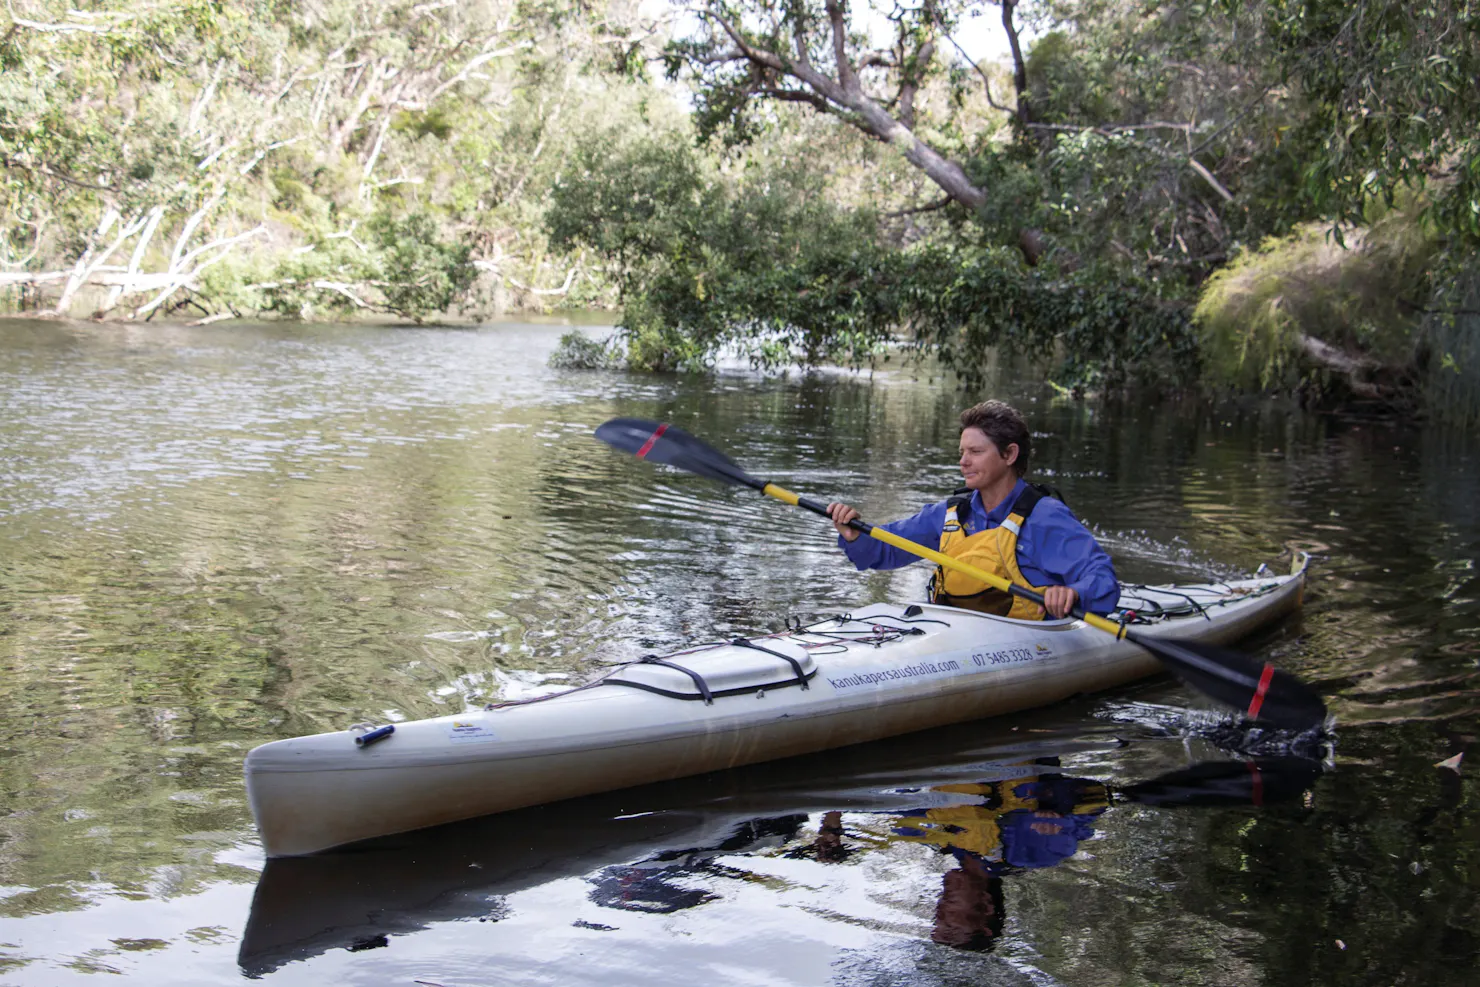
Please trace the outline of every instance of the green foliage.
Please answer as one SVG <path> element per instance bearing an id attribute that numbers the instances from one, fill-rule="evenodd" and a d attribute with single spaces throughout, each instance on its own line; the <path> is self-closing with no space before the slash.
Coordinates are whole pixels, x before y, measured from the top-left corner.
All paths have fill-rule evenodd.
<path id="1" fill-rule="evenodd" d="M 439 140 L 447 140 L 454 131 L 455 125 L 452 112 L 448 107 L 439 105 L 427 111 L 404 111 L 396 115 L 391 126 L 393 131 L 406 134 L 414 139 L 418 139 L 429 136 Z"/>
<path id="2" fill-rule="evenodd" d="M 727 174 L 704 162 L 690 145 L 662 137 L 613 149 L 610 135 L 596 135 L 577 154 L 581 169 L 555 187 L 548 222 L 553 242 L 569 247 L 584 246 L 604 258 L 614 269 L 623 291 L 623 320 L 629 363 L 649 369 L 704 367 L 724 346 L 736 346 L 762 367 L 837 358 L 860 362 L 889 334 L 888 322 L 872 310 L 867 292 L 847 289 L 881 277 L 869 213 L 839 209 L 826 199 L 813 172 L 803 167 L 786 165 Z"/>
<path id="3" fill-rule="evenodd" d="M 971 207 L 896 227 L 838 213 L 836 229 L 852 237 L 845 248 L 784 253 L 765 270 L 725 262 L 739 249 L 711 250 L 696 225 L 667 228 L 656 240 L 674 264 L 636 270 L 625 297 L 642 301 L 630 323 L 671 351 L 684 340 L 706 352 L 743 335 L 759 362 L 868 352 L 895 331 L 969 374 L 989 346 L 1060 357 L 1071 380 L 1112 384 L 1150 375 L 1186 379 L 1207 346 L 1211 380 L 1254 389 L 1342 376 L 1359 392 L 1405 388 L 1416 376 L 1415 314 L 1445 290 L 1442 250 L 1457 249 L 1480 223 L 1479 100 L 1480 47 L 1458 43 L 1476 34 L 1476 9 L 1458 0 L 1413 9 L 1393 2 L 1354 10 L 1333 0 L 1225 0 L 1191 5 L 1104 0 L 1040 3 L 1009 142 L 972 115 L 964 68 L 946 70 L 947 100 L 930 99 L 934 31 L 949 32 L 971 9 L 947 5 L 895 11 L 899 35 L 889 58 L 867 54 L 861 30 L 831 36 L 822 4 L 706 0 L 704 27 L 668 47 L 669 74 L 693 73 L 698 132 L 751 148 L 766 136 L 778 100 L 815 109 L 870 135 L 886 137 L 866 107 L 796 65 L 872 64 L 861 89 L 939 154 L 957 159 L 974 186 Z M 1192 333 L 1186 313 L 1204 281 L 1231 257 L 1240 259 L 1202 293 L 1202 334 Z M 825 315 L 799 309 L 797 299 L 823 300 Z M 1035 268 L 1022 267 L 1008 248 L 1018 246 Z M 705 208 L 718 217 L 730 208 L 716 199 Z M 813 216 L 819 241 L 835 234 Z"/>
<path id="4" fill-rule="evenodd" d="M 1164 388 L 1195 373 L 1199 357 L 1184 308 L 1159 302 L 1147 286 L 1124 281 L 1103 270 L 1083 269 L 1064 275 L 1045 268 L 1026 269 L 1013 251 L 997 249 L 960 251 L 923 250 L 914 258 L 902 312 L 918 346 L 928 347 L 972 384 L 995 350 L 1029 355 L 1044 367 L 1056 362 L 1052 376 L 1075 389 Z"/>
<path id="5" fill-rule="evenodd" d="M 1279 68 L 1260 56 L 1259 12 L 1232 3 L 1169 5 L 1098 0 L 1071 4 L 1048 1 L 1040 9 L 1040 31 L 1027 56 L 1031 119 L 1008 154 L 1012 169 L 1032 176 L 1002 183 L 1000 166 L 974 164 L 990 202 L 987 214 L 996 242 L 1010 242 L 1012 221 L 1041 230 L 1070 266 L 1089 264 L 1115 271 L 1115 279 L 1141 284 L 1163 299 L 1190 300 L 1201 281 L 1243 243 L 1254 242 L 1311 215 L 1288 208 L 1290 165 L 1277 146 L 1290 107 L 1283 93 L 1270 90 Z"/>
<path id="6" fill-rule="evenodd" d="M 860 91 L 968 177 L 973 189 L 948 208 L 922 208 L 940 193 L 914 154 L 856 102 L 823 95 L 788 70 L 788 59 L 836 66 L 827 5 L 816 0 L 704 0 L 709 17 L 665 46 L 668 74 L 693 90 L 684 105 L 647 79 L 649 29 L 623 10 L 552 1 L 462 0 L 456 5 L 333 0 L 307 8 L 274 0 L 168 0 L 154 5 L 17 0 L 16 22 L 0 39 L 0 254 L 6 271 L 65 272 L 162 209 L 154 242 L 125 241 L 106 262 L 116 269 L 137 251 L 146 270 L 189 255 L 206 266 L 170 302 L 199 310 L 322 316 L 377 310 L 420 320 L 462 306 L 624 303 L 621 348 L 634 367 L 702 368 L 731 348 L 766 366 L 834 360 L 862 366 L 896 338 L 938 353 L 969 378 L 996 346 L 1059 364 L 1056 375 L 1089 387 L 1190 379 L 1205 346 L 1210 380 L 1255 389 L 1311 380 L 1307 336 L 1381 372 L 1426 380 L 1425 338 L 1439 361 L 1467 351 L 1438 327 L 1414 336 L 1414 312 L 1458 305 L 1455 279 L 1480 242 L 1480 51 L 1476 8 L 1463 0 L 1353 7 L 1331 0 L 1037 1 L 1020 112 L 1005 111 L 1015 66 L 948 64 L 945 37 L 988 8 L 965 2 L 893 9 L 887 55 L 855 23 L 839 44 L 860 68 Z M 10 292 L 9 303 L 35 307 L 67 279 L 61 275 Z M 731 61 L 732 31 L 781 62 Z M 190 251 L 252 232 L 230 255 Z M 1400 224 L 1369 212 L 1411 202 Z M 1201 334 L 1191 333 L 1186 311 L 1201 296 Z"/>
<path id="7" fill-rule="evenodd" d="M 1197 361 L 1183 310 L 1160 304 L 1145 286 L 1110 281 L 1104 271 L 1087 269 L 1066 276 L 1051 268 L 1027 270 L 1016 253 L 1002 248 L 921 244 L 904 250 L 880 242 L 872 213 L 839 209 L 826 201 L 810 172 L 785 167 L 726 174 L 681 145 L 630 146 L 603 156 L 597 139 L 584 153 L 581 180 L 558 185 L 550 214 L 554 240 L 584 245 L 620 267 L 625 306 L 621 329 L 630 365 L 652 369 L 702 368 L 726 347 L 745 353 L 758 366 L 810 365 L 827 359 L 857 366 L 875 361 L 896 339 L 933 352 L 968 381 L 976 381 L 997 346 L 1060 363 L 1058 373 L 1074 384 L 1120 386 L 1184 372 Z M 640 203 L 643 207 L 623 213 L 622 202 Z"/>
<path id="8" fill-rule="evenodd" d="M 549 361 L 550 366 L 557 369 L 615 369 L 625 365 L 620 342 L 614 339 L 594 339 L 579 330 L 573 330 L 563 335 Z"/>
<path id="9" fill-rule="evenodd" d="M 1086 48 L 1065 30 L 1053 30 L 1036 39 L 1027 58 L 1027 69 L 1034 113 L 1046 120 L 1073 122 L 1089 125 L 1118 122 L 1122 119 L 1115 104 L 1113 86 L 1105 65 L 1086 64 Z"/>
<path id="10" fill-rule="evenodd" d="M 1480 102 L 1475 85 L 1480 76 L 1480 8 L 1468 0 L 1439 0 L 1418 4 L 1384 0 L 1354 8 L 1340 0 L 1298 0 L 1257 4 L 1273 56 L 1303 92 L 1303 113 L 1289 136 L 1300 149 L 1303 160 L 1299 193 L 1316 211 L 1356 223 L 1373 196 L 1390 203 L 1402 193 L 1422 195 L 1427 203 L 1425 220 L 1441 233 L 1473 245 L 1480 244 Z"/>
<path id="11" fill-rule="evenodd" d="M 373 278 L 378 272 L 365 256 L 347 245 L 326 244 L 323 249 L 280 257 L 222 272 L 219 281 L 209 285 L 218 291 L 216 297 L 236 310 L 253 310 L 286 318 L 304 320 L 352 317 L 369 306 L 348 286 Z M 245 286 L 231 278 L 232 274 L 244 275 Z"/>
<path id="12" fill-rule="evenodd" d="M 271 313 L 389 310 L 417 319 L 459 304 L 472 280 L 474 258 L 486 262 L 486 296 L 541 308 L 547 298 L 511 286 L 547 289 L 549 270 L 568 271 L 579 259 L 552 256 L 540 224 L 549 186 L 563 170 L 571 143 L 596 120 L 638 131 L 669 113 L 670 96 L 610 74 L 612 37 L 633 36 L 617 11 L 598 14 L 555 0 L 512 6 L 504 0 L 463 0 L 453 5 L 335 0 L 309 8 L 244 0 L 171 0 L 146 7 L 109 0 L 80 9 L 61 0 L 20 0 L 0 46 L 0 260 L 9 271 L 69 272 L 81 257 L 96 257 L 121 230 L 134 229 L 104 263 L 116 267 L 139 248 L 147 274 L 173 257 L 211 265 L 169 300 L 190 310 L 252 312 L 260 298 Z M 596 271 L 577 281 L 585 302 L 610 303 L 612 293 Z M 230 261 L 194 249 L 257 229 L 252 239 L 233 242 Z M 65 279 L 52 276 L 24 290 L 57 296 Z M 120 313 L 151 296 L 132 291 L 119 302 Z M 145 219 L 156 208 L 164 214 L 141 245 Z M 423 216 L 391 231 L 388 216 Z M 101 290 L 74 305 L 89 312 Z M 333 282 L 343 290 L 312 288 L 313 281 Z"/>
<path id="13" fill-rule="evenodd" d="M 622 142 L 619 135 L 608 131 L 586 137 L 576 148 L 569 170 L 554 184 L 545 226 L 554 244 L 569 250 L 583 244 L 615 262 L 623 282 L 635 276 L 638 270 L 666 259 L 676 238 L 706 215 L 711 204 L 704 199 L 708 191 L 700 175 L 697 154 L 682 134 L 665 134 L 646 141 Z"/>
<path id="14" fill-rule="evenodd" d="M 1426 273 L 1438 247 L 1410 207 L 1408 211 L 1384 210 L 1369 227 L 1349 229 L 1339 242 L 1325 223 L 1306 223 L 1288 236 L 1270 239 L 1258 250 L 1246 252 L 1207 281 L 1195 312 L 1211 383 L 1248 390 L 1290 390 L 1304 385 L 1321 391 L 1333 386 L 1330 369 L 1310 359 L 1302 340 L 1312 337 L 1341 350 L 1349 359 L 1370 369 L 1408 364 L 1412 360 L 1420 299 L 1426 297 Z"/>
<path id="15" fill-rule="evenodd" d="M 380 259 L 384 281 L 380 291 L 388 307 L 397 314 L 420 321 L 426 316 L 448 311 L 467 292 L 477 274 L 471 262 L 471 248 L 467 245 L 441 240 L 438 224 L 426 213 L 415 213 L 399 220 L 381 214 L 372 221 L 370 228 L 382 251 Z"/>

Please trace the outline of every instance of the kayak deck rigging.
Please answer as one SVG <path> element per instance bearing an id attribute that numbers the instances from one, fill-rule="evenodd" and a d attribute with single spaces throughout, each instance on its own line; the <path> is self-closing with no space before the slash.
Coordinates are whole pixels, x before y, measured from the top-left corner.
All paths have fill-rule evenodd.
<path id="1" fill-rule="evenodd" d="M 817 618 L 806 624 L 798 617 L 787 617 L 787 629 L 772 634 L 692 645 L 681 650 L 619 661 L 597 678 L 571 689 L 522 699 L 489 703 L 482 708 L 489 711 L 544 702 L 572 692 L 607 685 L 631 687 L 672 698 L 713 704 L 714 698 L 792 686 L 805 688 L 818 671 L 813 663 L 804 668 L 801 659 L 754 643 L 758 641 L 793 645 L 813 658 L 848 654 L 850 646 L 867 645 L 877 648 L 926 632 L 921 623 L 952 627 L 950 620 L 923 616 L 923 607 L 911 604 L 898 615 L 883 613 L 856 618 L 851 612 Z M 1209 621 L 1220 608 L 1278 591 L 1283 583 L 1272 581 L 1259 586 L 1235 585 L 1226 582 L 1183 586 L 1153 586 L 1145 584 L 1123 584 L 1118 608 L 1106 617 L 1123 626 L 1151 626 L 1170 620 L 1197 616 Z M 729 647 L 738 647 L 769 654 L 788 664 L 791 676 L 779 665 L 772 669 L 751 668 L 749 681 L 715 684 L 701 670 L 679 660 Z M 730 667 L 728 679 L 745 678 Z M 650 673 L 632 678 L 633 671 Z"/>

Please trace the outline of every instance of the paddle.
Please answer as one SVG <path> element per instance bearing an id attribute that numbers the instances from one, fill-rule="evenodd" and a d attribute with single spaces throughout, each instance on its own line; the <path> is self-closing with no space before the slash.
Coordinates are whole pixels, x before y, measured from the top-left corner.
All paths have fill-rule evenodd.
<path id="1" fill-rule="evenodd" d="M 1236 651 L 1200 643 L 1169 640 L 1134 633 L 1124 626 L 1076 606 L 1071 614 L 1098 629 L 1134 643 L 1153 654 L 1190 685 L 1217 700 L 1278 727 L 1302 730 L 1323 724 L 1327 711 L 1321 699 L 1297 678 L 1266 663 L 1259 663 Z M 669 465 L 724 483 L 750 487 L 767 496 L 827 517 L 826 505 L 798 495 L 750 475 L 713 447 L 672 425 L 631 418 L 615 418 L 601 425 L 594 434 L 602 441 L 647 461 Z M 1042 604 L 1041 594 L 856 519 L 849 526 L 884 543 L 965 574 L 1005 592 Z"/>

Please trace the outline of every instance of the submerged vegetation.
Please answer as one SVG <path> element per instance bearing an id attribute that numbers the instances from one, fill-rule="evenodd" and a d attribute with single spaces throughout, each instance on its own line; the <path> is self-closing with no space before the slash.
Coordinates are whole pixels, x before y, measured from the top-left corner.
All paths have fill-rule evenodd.
<path id="1" fill-rule="evenodd" d="M 430 4 L 344 0 L 308 6 L 264 0 L 177 0 L 145 8 L 107 1 L 81 11 L 55 0 L 17 0 L 0 47 L 0 293 L 11 310 L 104 318 L 389 315 L 420 320 L 549 307 L 621 306 L 619 339 L 599 349 L 573 339 L 562 359 L 657 369 L 702 369 L 723 349 L 739 349 L 760 366 L 882 360 L 896 343 L 934 354 L 970 383 L 995 348 L 1030 356 L 1068 387 L 1278 391 L 1321 403 L 1352 403 L 1480 421 L 1480 355 L 1474 342 L 1480 255 L 1480 50 L 1480 10 L 1463 0 L 1421 5 L 1259 0 L 927 3 L 869 13 L 836 0 L 697 0 L 681 9 L 472 0 Z M 1000 26 L 1001 60 L 973 58 L 963 43 L 984 16 Z"/>

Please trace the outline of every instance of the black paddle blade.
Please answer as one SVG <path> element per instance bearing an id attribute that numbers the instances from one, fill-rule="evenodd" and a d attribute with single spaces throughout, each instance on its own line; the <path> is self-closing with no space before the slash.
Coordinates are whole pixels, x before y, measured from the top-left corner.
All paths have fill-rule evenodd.
<path id="1" fill-rule="evenodd" d="M 617 449 L 651 462 L 665 464 L 725 483 L 761 489 L 765 484 L 747 474 L 727 456 L 681 429 L 670 424 L 632 418 L 613 418 L 595 429 L 595 437 Z"/>
<path id="2" fill-rule="evenodd" d="M 1323 724 L 1327 714 L 1323 701 L 1307 686 L 1291 674 L 1251 659 L 1242 653 L 1206 644 L 1168 640 L 1138 635 L 1127 635 L 1131 640 L 1153 652 L 1180 678 L 1213 698 L 1242 711 L 1251 719 L 1263 721 L 1280 728 L 1304 731 Z"/>
<path id="3" fill-rule="evenodd" d="M 1160 806 L 1217 806 L 1244 805 L 1263 806 L 1296 801 L 1313 786 L 1324 770 L 1319 762 L 1300 757 L 1273 757 L 1241 761 L 1206 762 L 1165 774 L 1120 790 L 1119 794 L 1136 802 Z"/>

